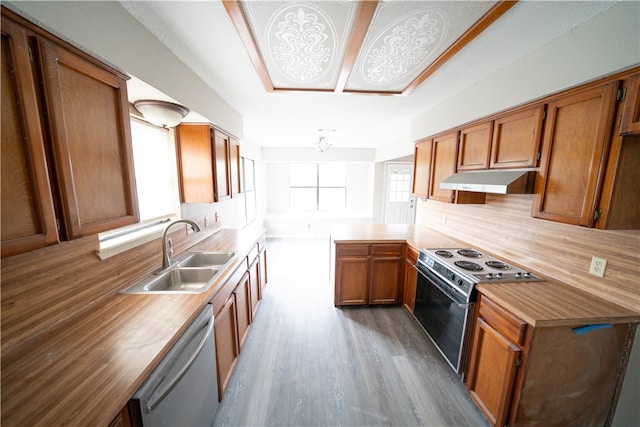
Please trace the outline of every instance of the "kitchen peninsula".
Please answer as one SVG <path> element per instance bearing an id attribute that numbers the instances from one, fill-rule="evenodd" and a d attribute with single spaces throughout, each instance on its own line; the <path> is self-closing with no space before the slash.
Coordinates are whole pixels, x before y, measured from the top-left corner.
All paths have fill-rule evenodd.
<path id="1" fill-rule="evenodd" d="M 531 272 L 541 277 L 543 281 L 513 283 L 484 283 L 477 285 L 478 301 L 474 316 L 467 369 L 464 380 L 472 398 L 492 425 L 543 425 L 580 420 L 598 425 L 611 422 L 619 394 L 640 314 L 580 289 L 574 284 L 559 281 L 547 276 L 543 270 Z M 356 259 L 348 249 L 394 243 L 403 245 L 403 254 L 425 248 L 472 247 L 467 243 L 421 225 L 348 225 L 331 227 L 331 237 L 335 258 L 336 294 L 354 295 L 344 288 L 351 286 L 361 286 L 362 282 L 342 274 L 343 266 Z M 405 300 L 411 293 L 403 293 L 402 286 L 411 286 L 413 278 L 407 272 L 411 263 L 402 261 L 405 271 L 398 273 L 399 287 L 396 300 L 411 308 L 415 302 Z M 494 386 L 483 383 L 490 380 Z M 582 373 L 576 376 L 576 368 Z"/>

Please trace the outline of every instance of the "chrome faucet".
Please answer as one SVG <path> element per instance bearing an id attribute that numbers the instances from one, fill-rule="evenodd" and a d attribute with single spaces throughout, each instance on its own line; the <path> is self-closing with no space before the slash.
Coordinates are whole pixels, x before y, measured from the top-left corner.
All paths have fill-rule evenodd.
<path id="1" fill-rule="evenodd" d="M 169 224 L 164 230 L 162 235 L 163 255 L 163 261 L 162 268 L 163 270 L 169 268 L 171 265 L 171 257 L 173 254 L 173 248 L 171 239 L 168 239 L 168 243 L 166 237 L 169 229 L 176 224 L 183 223 L 190 225 L 193 231 L 197 232 L 201 231 L 200 227 L 194 221 L 187 219 L 179 219 Z"/>

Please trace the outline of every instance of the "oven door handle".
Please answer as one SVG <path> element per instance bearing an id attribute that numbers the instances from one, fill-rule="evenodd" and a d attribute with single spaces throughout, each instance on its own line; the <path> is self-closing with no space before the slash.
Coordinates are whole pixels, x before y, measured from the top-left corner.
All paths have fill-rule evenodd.
<path id="1" fill-rule="evenodd" d="M 443 293 L 453 301 L 459 308 L 464 309 L 468 309 L 474 305 L 475 303 L 460 302 L 460 296 L 464 299 L 466 299 L 466 295 L 463 294 L 458 290 L 454 287 L 449 288 L 443 288 L 439 282 L 438 284 L 439 277 L 434 273 L 430 272 L 428 273 L 419 267 L 415 265 L 412 267 L 418 271 L 416 272 L 426 278 L 429 282 L 435 286 Z M 433 279 L 429 277 L 429 274 L 436 276 Z M 455 295 L 459 293 L 459 296 Z"/>

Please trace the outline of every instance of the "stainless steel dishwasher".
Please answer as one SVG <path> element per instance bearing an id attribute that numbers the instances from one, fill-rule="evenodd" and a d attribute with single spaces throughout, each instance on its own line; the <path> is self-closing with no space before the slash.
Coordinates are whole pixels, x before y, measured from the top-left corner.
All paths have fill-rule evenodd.
<path id="1" fill-rule="evenodd" d="M 218 405 L 216 363 L 212 305 L 208 304 L 187 329 L 134 395 L 129 406 L 143 426 L 161 426 L 208 427 L 212 425 Z"/>

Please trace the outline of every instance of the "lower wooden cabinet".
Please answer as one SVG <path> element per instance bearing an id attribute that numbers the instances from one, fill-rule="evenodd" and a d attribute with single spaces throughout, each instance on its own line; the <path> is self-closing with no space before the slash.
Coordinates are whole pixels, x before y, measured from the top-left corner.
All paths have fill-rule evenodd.
<path id="1" fill-rule="evenodd" d="M 251 293 L 251 286 L 248 272 L 247 274 L 246 272 L 242 277 L 235 290 L 234 295 L 236 307 L 237 331 L 239 349 L 241 349 L 247 335 L 252 318 Z"/>
<path id="2" fill-rule="evenodd" d="M 239 352 L 238 337 L 236 300 L 232 294 L 223 307 L 215 316 L 214 324 L 216 351 L 216 357 L 218 381 L 218 391 L 219 399 L 221 400 L 230 379 L 237 360 Z"/>
<path id="3" fill-rule="evenodd" d="M 404 269 L 404 278 L 403 301 L 403 306 L 412 316 L 415 303 L 415 296 L 417 276 L 417 272 L 415 269 L 418 257 L 418 251 L 407 245 Z"/>
<path id="4" fill-rule="evenodd" d="M 595 426 L 610 425 L 620 389 L 619 379 L 623 377 L 637 324 L 590 325 L 572 326 L 551 325 L 534 327 L 527 324 L 485 296 L 480 294 L 475 320 L 467 369 L 464 381 L 472 399 L 493 426 Z"/>
<path id="5" fill-rule="evenodd" d="M 249 277 L 250 291 L 251 317 L 254 317 L 258 308 L 261 299 L 260 280 L 260 272 L 259 257 L 256 256 L 251 262 L 248 272 Z"/>
<path id="6" fill-rule="evenodd" d="M 335 306 L 350 305 L 383 304 L 395 304 L 399 303 L 402 282 L 401 280 L 403 268 L 403 244 L 387 243 L 371 244 L 336 244 L 336 266 L 334 302 Z"/>

